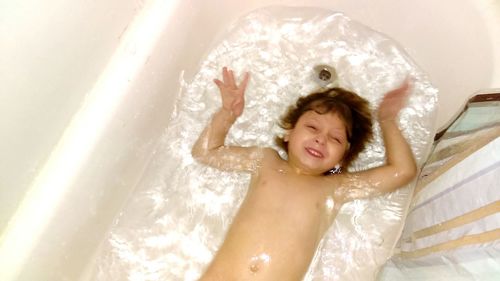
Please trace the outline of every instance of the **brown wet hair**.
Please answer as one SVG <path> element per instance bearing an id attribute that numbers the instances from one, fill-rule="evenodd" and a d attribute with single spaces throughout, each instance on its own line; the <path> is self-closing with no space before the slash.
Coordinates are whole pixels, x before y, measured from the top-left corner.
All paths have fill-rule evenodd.
<path id="1" fill-rule="evenodd" d="M 315 92 L 298 99 L 295 105 L 290 106 L 285 114 L 280 121 L 280 126 L 287 131 L 293 129 L 301 116 L 306 112 L 312 110 L 319 114 L 336 113 L 343 120 L 346 127 L 346 133 L 350 146 L 343 159 L 343 168 L 347 168 L 363 149 L 373 136 L 372 127 L 372 120 L 369 102 L 355 93 L 339 87 L 335 87 L 319 92 Z M 276 137 L 275 142 L 288 153 L 288 146 L 283 137 Z"/>

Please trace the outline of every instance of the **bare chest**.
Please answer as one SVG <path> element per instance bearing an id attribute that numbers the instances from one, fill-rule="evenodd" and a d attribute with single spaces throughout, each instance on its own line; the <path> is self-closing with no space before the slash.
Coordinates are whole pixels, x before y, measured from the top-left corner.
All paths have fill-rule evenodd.
<path id="1" fill-rule="evenodd" d="M 247 195 L 238 212 L 214 263 L 211 267 L 213 271 L 224 272 L 228 269 L 242 275 L 249 274 L 249 280 L 279 280 L 300 280 L 307 268 L 325 231 L 330 224 L 336 210 L 333 198 L 329 197 L 326 189 L 321 186 L 321 182 L 276 171 L 275 173 L 264 173 L 252 179 Z"/>
<path id="2" fill-rule="evenodd" d="M 269 219 L 268 223 L 279 221 L 281 225 L 294 228 L 296 233 L 300 228 L 313 233 L 309 234 L 314 235 L 321 236 L 337 213 L 339 207 L 335 199 L 330 193 L 328 188 L 320 178 L 296 175 L 277 170 L 268 171 L 252 178 L 247 196 L 241 209 L 241 212 L 256 212 L 260 214 L 261 220 Z"/>

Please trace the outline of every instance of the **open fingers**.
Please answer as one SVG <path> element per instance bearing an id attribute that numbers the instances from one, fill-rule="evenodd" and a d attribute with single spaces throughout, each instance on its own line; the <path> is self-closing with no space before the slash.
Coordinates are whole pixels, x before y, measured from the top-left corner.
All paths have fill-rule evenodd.
<path id="1" fill-rule="evenodd" d="M 214 79 L 213 81 L 217 86 L 219 89 L 220 90 L 222 90 L 222 88 L 224 84 L 221 80 L 217 79 Z"/>
<path id="2" fill-rule="evenodd" d="M 237 88 L 236 85 L 234 77 L 234 72 L 231 70 L 229 70 L 229 85 L 232 89 L 236 89 Z"/>
<path id="3" fill-rule="evenodd" d="M 232 89 L 235 89 L 236 87 L 235 78 L 234 80 L 234 75 L 233 71 L 228 69 L 227 67 L 223 67 L 223 81 L 226 86 Z"/>
<path id="4" fill-rule="evenodd" d="M 223 80 L 224 84 L 229 85 L 230 76 L 227 67 L 223 67 L 223 71 L 222 72 L 223 76 Z"/>
<path id="5" fill-rule="evenodd" d="M 395 99 L 407 97 L 409 95 L 411 86 L 411 79 L 408 75 L 399 86 L 386 94 L 385 99 Z"/>
<path id="6" fill-rule="evenodd" d="M 235 77 L 234 76 L 234 72 L 226 67 L 223 67 L 222 76 L 223 76 L 223 80 L 214 79 L 214 81 L 220 89 L 223 85 L 231 89 L 237 90 L 238 88 L 244 91 L 246 89 L 250 76 L 249 72 L 246 72 L 242 82 L 241 82 L 239 86 L 236 83 Z"/>
<path id="7" fill-rule="evenodd" d="M 239 87 L 241 88 L 241 90 L 245 91 L 246 88 L 249 80 L 250 76 L 249 72 L 246 72 L 244 78 Z"/>
<path id="8" fill-rule="evenodd" d="M 396 90 L 407 93 L 410 88 L 411 88 L 413 79 L 409 76 L 407 76 Z"/>

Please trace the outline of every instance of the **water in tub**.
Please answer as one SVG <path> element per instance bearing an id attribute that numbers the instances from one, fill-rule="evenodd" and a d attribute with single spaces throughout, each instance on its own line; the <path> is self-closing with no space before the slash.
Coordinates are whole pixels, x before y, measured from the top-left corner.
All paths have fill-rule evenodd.
<path id="1" fill-rule="evenodd" d="M 338 13 L 323 9 L 271 7 L 255 11 L 237 21 L 219 42 L 209 51 L 193 81 L 184 81 L 170 124 L 166 129 L 154 158 L 133 196 L 115 222 L 99 252 L 93 272 L 93 280 L 197 280 L 208 266 L 222 243 L 233 220 L 247 193 L 251 177 L 249 173 L 224 171 L 196 162 L 191 155 L 193 144 L 221 104 L 217 87 L 212 80 L 218 77 L 223 66 L 230 65 L 238 78 L 247 70 L 253 74 L 246 91 L 244 112 L 232 126 L 226 139 L 227 145 L 273 147 L 286 159 L 286 154 L 275 145 L 274 137 L 285 133 L 278 125 L 279 118 L 296 99 L 320 88 L 335 85 L 354 91 L 369 101 L 374 111 L 385 93 L 399 84 L 409 74 L 415 79 L 407 105 L 399 115 L 399 125 L 411 146 L 417 160 L 420 164 L 428 154 L 434 131 L 437 91 L 399 45 L 383 35 Z M 374 280 L 378 269 L 389 257 L 398 237 L 412 189 L 411 184 L 392 193 L 369 200 L 357 200 L 344 205 L 318 244 L 304 280 Z M 380 135 L 380 129 L 376 123 L 374 129 L 375 137 L 352 165 L 351 172 L 384 164 L 384 148 Z M 265 267 L 295 258 L 280 256 L 282 260 L 276 260 L 273 253 L 257 244 L 255 253 L 249 259 L 246 273 L 248 280 L 267 280 L 258 275 Z M 316 77 L 318 65 L 325 65 L 335 70 L 335 81 L 321 82 Z M 324 208 L 335 208 L 335 203 L 327 198 Z"/>

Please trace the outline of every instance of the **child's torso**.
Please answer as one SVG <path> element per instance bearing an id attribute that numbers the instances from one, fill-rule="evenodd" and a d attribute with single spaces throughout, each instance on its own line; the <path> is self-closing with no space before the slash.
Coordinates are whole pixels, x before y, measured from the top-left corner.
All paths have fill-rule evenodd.
<path id="1" fill-rule="evenodd" d="M 238 280 L 269 280 L 298 281 L 302 279 L 313 257 L 319 242 L 324 233 L 335 217 L 340 206 L 330 194 L 331 187 L 325 185 L 325 180 L 320 177 L 302 176 L 289 172 L 284 165 L 272 168 L 264 166 L 269 163 L 264 163 L 259 172 L 252 177 L 248 192 L 228 232 L 224 242 L 202 280 L 222 280 L 227 281 Z"/>

